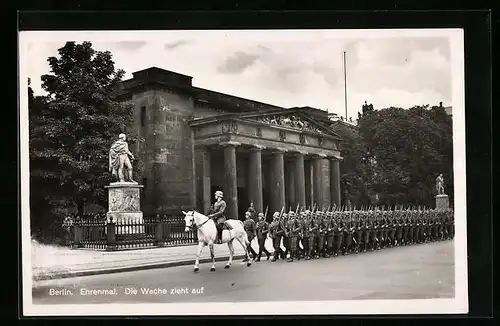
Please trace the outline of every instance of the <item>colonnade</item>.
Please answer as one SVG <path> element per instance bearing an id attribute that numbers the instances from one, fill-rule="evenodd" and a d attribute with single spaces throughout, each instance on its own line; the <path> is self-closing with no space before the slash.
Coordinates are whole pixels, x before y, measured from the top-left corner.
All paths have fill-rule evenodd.
<path id="1" fill-rule="evenodd" d="M 263 191 L 263 153 L 269 156 L 270 182 L 270 195 L 269 212 L 279 211 L 283 207 L 294 207 L 298 204 L 311 206 L 315 204 L 320 208 L 326 208 L 334 204 L 340 207 L 340 182 L 339 159 L 333 156 L 310 154 L 306 152 L 291 151 L 284 148 L 267 148 L 260 146 L 242 145 L 248 148 L 248 171 L 237 171 L 237 149 L 242 144 L 234 142 L 219 143 L 223 148 L 223 161 L 224 184 L 223 188 L 224 198 L 227 204 L 226 215 L 231 218 L 237 218 L 238 212 L 237 173 L 248 173 L 248 191 L 249 201 L 253 202 L 255 209 L 259 212 L 264 212 Z M 203 209 L 206 213 L 212 201 L 211 184 L 211 151 L 210 147 L 199 148 L 201 152 L 202 166 L 201 172 Z"/>

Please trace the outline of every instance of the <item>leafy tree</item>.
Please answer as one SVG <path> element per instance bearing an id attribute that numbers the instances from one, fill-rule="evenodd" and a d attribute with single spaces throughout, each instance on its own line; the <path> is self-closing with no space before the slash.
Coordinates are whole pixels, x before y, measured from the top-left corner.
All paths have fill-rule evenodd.
<path id="1" fill-rule="evenodd" d="M 370 204 L 370 192 L 369 185 L 371 170 L 367 161 L 365 145 L 358 129 L 341 123 L 337 123 L 334 127 L 335 131 L 343 138 L 339 145 L 339 149 L 342 154 L 343 159 L 340 164 L 341 180 L 341 191 L 343 198 L 342 202 L 346 203 L 350 201 L 351 205 L 358 207 Z"/>
<path id="2" fill-rule="evenodd" d="M 367 158 L 372 164 L 373 172 L 369 183 L 380 196 L 380 204 L 394 205 L 403 203 L 432 206 L 434 201 L 435 189 L 435 179 L 440 172 L 448 182 L 448 189 L 453 189 L 452 181 L 453 177 L 450 173 L 452 169 L 452 136 L 451 119 L 445 112 L 443 108 L 434 107 L 429 110 L 428 106 L 418 106 L 407 110 L 393 107 L 381 110 L 375 110 L 367 112 L 360 117 L 359 122 L 360 131 L 366 147 Z"/>
<path id="3" fill-rule="evenodd" d="M 106 201 L 106 194 L 104 186 L 112 180 L 108 168 L 108 152 L 111 144 L 120 132 L 126 132 L 126 128 L 132 121 L 133 115 L 132 107 L 116 101 L 116 91 L 124 72 L 115 68 L 111 53 L 107 51 L 103 52 L 94 50 L 90 41 L 79 44 L 68 42 L 58 50 L 58 57 L 49 57 L 48 62 L 52 73 L 41 76 L 42 88 L 49 94 L 45 97 L 34 98 L 31 90 L 29 109 L 30 121 L 30 166 L 32 195 L 36 202 L 62 201 L 76 206 L 81 217 L 84 212 L 84 206 L 87 202 L 103 205 Z M 32 220 L 37 214 L 36 207 L 32 207 Z"/>

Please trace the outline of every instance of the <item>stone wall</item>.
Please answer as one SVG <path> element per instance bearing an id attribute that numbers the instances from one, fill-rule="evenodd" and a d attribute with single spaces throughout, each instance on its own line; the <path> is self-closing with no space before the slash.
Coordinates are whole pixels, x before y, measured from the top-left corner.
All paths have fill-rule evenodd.
<path id="1" fill-rule="evenodd" d="M 176 210 L 194 205 L 193 199 L 195 199 L 193 174 L 194 176 L 193 142 L 191 129 L 188 125 L 188 121 L 193 115 L 193 99 L 188 96 L 159 89 L 150 89 L 132 96 L 132 101 L 135 107 L 135 126 L 138 133 L 144 140 L 139 146 L 139 155 L 144 164 L 144 173 L 138 181 L 146 184 L 143 192 L 144 196 L 143 209 L 145 213 L 155 211 Z"/>

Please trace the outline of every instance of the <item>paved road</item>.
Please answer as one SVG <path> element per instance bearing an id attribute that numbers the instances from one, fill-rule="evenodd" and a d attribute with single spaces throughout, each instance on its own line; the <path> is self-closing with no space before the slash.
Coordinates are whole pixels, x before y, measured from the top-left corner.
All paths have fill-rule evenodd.
<path id="1" fill-rule="evenodd" d="M 101 275 L 46 281 L 33 291 L 33 304 L 116 303 L 217 302 L 339 300 L 360 299 L 407 299 L 450 298 L 454 297 L 454 264 L 453 241 L 443 242 L 386 249 L 374 252 L 332 258 L 306 261 L 302 260 L 289 263 L 282 261 L 275 262 L 265 261 L 257 262 L 248 267 L 240 261 L 236 261 L 230 269 L 224 269 L 224 263 L 218 263 L 216 272 L 209 272 L 210 264 L 200 264 L 200 273 L 194 274 L 191 266 Z M 112 294 L 81 295 L 81 290 L 109 290 Z M 147 289 L 162 289 L 156 294 L 144 294 L 140 292 Z M 49 295 L 53 290 L 59 290 L 66 295 Z M 128 288 L 131 294 L 126 294 Z"/>

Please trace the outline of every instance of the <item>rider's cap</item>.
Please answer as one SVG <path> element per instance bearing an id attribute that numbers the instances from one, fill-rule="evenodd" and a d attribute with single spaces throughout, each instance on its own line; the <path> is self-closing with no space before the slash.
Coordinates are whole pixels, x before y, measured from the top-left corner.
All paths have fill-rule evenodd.
<path id="1" fill-rule="evenodd" d="M 215 194 L 217 196 L 223 197 L 223 192 L 221 191 L 216 191 Z"/>

